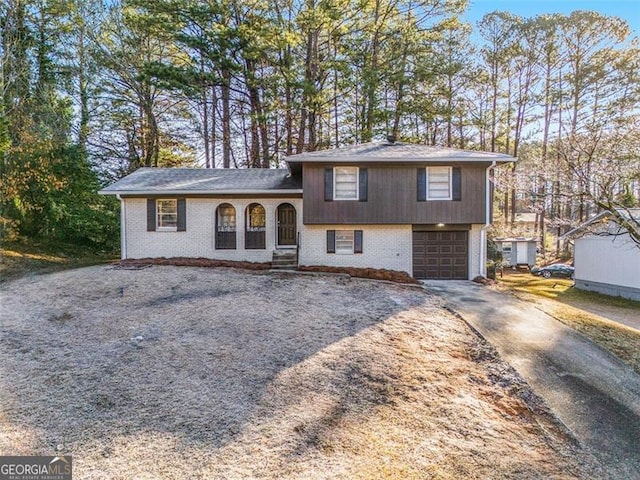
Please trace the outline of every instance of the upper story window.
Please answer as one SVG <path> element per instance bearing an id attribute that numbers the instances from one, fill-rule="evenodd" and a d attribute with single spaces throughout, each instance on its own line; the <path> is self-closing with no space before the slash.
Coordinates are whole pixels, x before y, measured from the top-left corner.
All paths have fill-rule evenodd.
<path id="1" fill-rule="evenodd" d="M 452 167 L 433 166 L 431 167 L 426 167 L 427 175 L 427 200 L 452 200 Z"/>
<path id="2" fill-rule="evenodd" d="M 358 181 L 359 181 L 358 167 L 334 167 L 334 192 L 333 199 L 338 200 L 358 200 L 359 185 Z"/>
<path id="3" fill-rule="evenodd" d="M 156 224 L 157 230 L 168 230 L 173 231 L 177 230 L 178 220 L 178 214 L 177 199 L 158 199 L 156 202 Z"/>

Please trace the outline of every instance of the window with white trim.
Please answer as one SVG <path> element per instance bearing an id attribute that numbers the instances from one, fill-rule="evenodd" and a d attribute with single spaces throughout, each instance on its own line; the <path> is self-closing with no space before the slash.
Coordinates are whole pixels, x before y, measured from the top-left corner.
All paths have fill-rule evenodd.
<path id="1" fill-rule="evenodd" d="M 156 202 L 156 229 L 159 230 L 173 231 L 177 230 L 177 199 L 158 199 Z"/>
<path id="2" fill-rule="evenodd" d="M 335 230 L 335 254 L 354 254 L 355 232 L 352 230 Z"/>
<path id="3" fill-rule="evenodd" d="M 442 166 L 432 166 L 426 167 L 427 185 L 427 200 L 452 200 L 452 195 L 451 187 L 452 185 L 452 167 Z"/>
<path id="4" fill-rule="evenodd" d="M 334 167 L 334 191 L 333 200 L 358 200 L 359 176 L 358 167 Z"/>

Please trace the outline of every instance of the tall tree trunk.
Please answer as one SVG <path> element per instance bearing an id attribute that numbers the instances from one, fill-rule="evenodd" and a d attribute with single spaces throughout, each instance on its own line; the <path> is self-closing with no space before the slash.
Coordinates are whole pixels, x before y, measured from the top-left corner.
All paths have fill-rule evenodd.
<path id="1" fill-rule="evenodd" d="M 250 118 L 250 124 L 251 140 L 250 149 L 249 166 L 253 168 L 260 168 L 260 149 L 258 120 L 259 110 L 259 101 L 257 88 L 254 86 L 249 86 L 248 89 L 250 108 L 249 116 Z"/>
<path id="2" fill-rule="evenodd" d="M 210 136 L 209 127 L 209 109 L 207 99 L 207 86 L 203 85 L 201 92 L 202 107 L 203 132 L 202 136 L 204 141 L 205 159 L 205 168 L 211 168 L 211 158 L 210 151 L 209 134 Z"/>
<path id="3" fill-rule="evenodd" d="M 372 140 L 373 136 L 374 115 L 376 103 L 378 67 L 379 45 L 377 31 L 373 39 L 371 62 L 369 69 L 369 77 L 364 86 L 363 98 L 364 102 L 363 108 L 364 112 L 362 139 L 363 142 L 368 142 Z"/>
<path id="4" fill-rule="evenodd" d="M 307 107 L 304 104 L 301 108 L 300 116 L 300 120 L 298 132 L 298 136 L 296 146 L 296 154 L 302 153 L 304 151 L 305 143 L 305 138 L 306 126 L 308 111 Z"/>
<path id="5" fill-rule="evenodd" d="M 230 168 L 231 152 L 231 124 L 230 101 L 231 72 L 225 68 L 222 73 L 222 84 L 221 88 L 222 104 L 222 138 L 223 168 Z"/>
<path id="6" fill-rule="evenodd" d="M 496 152 L 496 138 L 497 116 L 498 85 L 498 69 L 497 60 L 494 60 L 494 64 L 492 66 L 492 80 L 491 78 L 493 94 L 492 97 L 491 122 L 491 141 L 490 139 L 491 152 Z"/>
<path id="7" fill-rule="evenodd" d="M 452 145 L 452 132 L 453 98 L 453 83 L 452 76 L 449 74 L 447 77 L 447 139 L 446 146 L 450 148 Z"/>
<path id="8" fill-rule="evenodd" d="M 79 124 L 78 143 L 81 149 L 86 153 L 87 144 L 89 117 L 89 108 L 88 104 L 89 100 L 88 86 L 86 68 L 86 53 L 85 32 L 86 26 L 83 20 L 78 28 L 78 46 L 77 50 L 78 58 L 78 77 L 80 104 L 80 115 Z"/>
<path id="9" fill-rule="evenodd" d="M 211 122 L 209 144 L 210 142 L 210 162 L 211 168 L 216 168 L 216 154 L 217 132 L 217 117 L 216 113 L 218 109 L 218 97 L 217 88 L 215 85 L 211 87 L 211 111 L 210 116 Z"/>

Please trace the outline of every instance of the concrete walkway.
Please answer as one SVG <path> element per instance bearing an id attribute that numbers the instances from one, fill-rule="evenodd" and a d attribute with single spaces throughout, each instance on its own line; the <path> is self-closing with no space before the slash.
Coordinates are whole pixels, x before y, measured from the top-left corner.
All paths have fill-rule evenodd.
<path id="1" fill-rule="evenodd" d="M 537 309 L 534 305 L 480 285 L 464 281 L 424 281 L 424 285 L 428 292 L 442 297 L 446 304 L 466 320 L 496 347 L 505 360 L 511 364 L 546 402 L 559 419 L 573 432 L 578 440 L 596 456 L 614 479 L 640 479 L 640 376 L 616 358 L 573 330 Z"/>

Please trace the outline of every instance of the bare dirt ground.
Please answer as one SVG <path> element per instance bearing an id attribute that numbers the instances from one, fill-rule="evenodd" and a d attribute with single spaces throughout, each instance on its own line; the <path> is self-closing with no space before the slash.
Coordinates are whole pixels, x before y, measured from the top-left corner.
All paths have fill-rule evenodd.
<path id="1" fill-rule="evenodd" d="M 156 266 L 136 271 L 93 267 L 11 281 L 0 285 L 0 454 L 20 455 L 61 453 L 74 455 L 75 479 L 300 478 L 378 478 L 491 479 L 607 478 L 594 461 L 564 433 L 524 383 L 464 322 L 442 309 L 434 298 L 416 288 L 341 277 L 276 275 L 220 269 Z"/>

